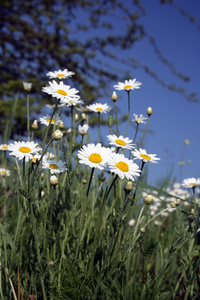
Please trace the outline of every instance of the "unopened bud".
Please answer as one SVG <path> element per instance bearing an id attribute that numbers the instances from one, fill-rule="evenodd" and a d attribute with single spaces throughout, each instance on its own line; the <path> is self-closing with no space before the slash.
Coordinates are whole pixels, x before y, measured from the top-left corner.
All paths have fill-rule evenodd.
<path id="1" fill-rule="evenodd" d="M 113 102 L 116 102 L 118 98 L 117 93 L 114 91 L 111 98 Z"/>
<path id="2" fill-rule="evenodd" d="M 82 120 L 86 120 L 87 118 L 87 117 L 86 113 L 82 113 Z"/>
<path id="3" fill-rule="evenodd" d="M 77 114 L 75 114 L 74 119 L 76 121 L 80 120 L 79 119 L 79 115 Z"/>
<path id="4" fill-rule="evenodd" d="M 87 124 L 82 125 L 84 126 L 79 125 L 78 128 L 79 134 L 81 135 L 85 135 L 87 132 L 89 128 L 89 125 Z"/>
<path id="5" fill-rule="evenodd" d="M 38 129 L 39 125 L 38 127 L 38 121 L 36 120 L 35 119 L 31 126 L 33 129 Z"/>
<path id="6" fill-rule="evenodd" d="M 56 186 L 57 185 L 59 181 L 57 177 L 58 176 L 53 175 L 51 176 L 50 177 L 50 181 L 51 185 Z"/>
<path id="7" fill-rule="evenodd" d="M 63 121 L 60 121 L 59 124 L 59 128 L 61 129 L 65 128 Z"/>
<path id="8" fill-rule="evenodd" d="M 153 112 L 152 108 L 150 107 L 148 107 L 146 112 L 148 116 L 151 116 Z"/>
<path id="9" fill-rule="evenodd" d="M 133 186 L 132 181 L 128 181 L 124 187 L 124 191 L 128 194 L 132 191 L 134 187 Z"/>
<path id="10" fill-rule="evenodd" d="M 176 207 L 176 205 L 175 201 L 172 201 L 170 204 L 171 207 L 174 208 Z"/>
<path id="11" fill-rule="evenodd" d="M 24 82 L 23 81 L 24 90 L 28 92 L 30 92 L 32 87 L 32 83 Z"/>
<path id="12" fill-rule="evenodd" d="M 59 129 L 55 131 L 52 133 L 52 138 L 55 140 L 60 140 L 63 136 L 62 130 L 61 132 Z"/>
<path id="13" fill-rule="evenodd" d="M 143 233 L 145 233 L 145 227 L 143 227 L 139 230 Z"/>
<path id="14" fill-rule="evenodd" d="M 82 181 L 83 184 L 85 185 L 87 182 L 88 181 L 84 178 Z"/>
<path id="15" fill-rule="evenodd" d="M 45 194 L 45 192 L 43 191 L 41 191 L 41 199 L 44 198 Z"/>
<path id="16" fill-rule="evenodd" d="M 147 205 L 151 204 L 151 203 L 153 200 L 153 196 L 152 195 L 148 195 L 144 197 L 143 202 Z"/>
<path id="17" fill-rule="evenodd" d="M 181 202 L 180 199 L 179 199 L 175 201 L 175 205 L 178 206 L 182 203 Z"/>

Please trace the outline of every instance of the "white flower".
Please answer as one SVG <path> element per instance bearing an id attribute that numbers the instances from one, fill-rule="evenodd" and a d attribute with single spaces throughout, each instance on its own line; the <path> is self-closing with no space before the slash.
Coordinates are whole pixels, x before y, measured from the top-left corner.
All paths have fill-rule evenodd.
<path id="1" fill-rule="evenodd" d="M 12 155 L 16 157 L 20 160 L 23 160 L 21 159 L 25 158 L 26 163 L 28 160 L 33 158 L 34 154 L 36 154 L 42 150 L 38 145 L 39 144 L 32 142 L 34 141 L 28 142 L 23 142 L 25 141 L 20 142 L 16 142 L 15 140 L 15 142 L 8 145 L 8 150 L 11 151 L 10 155 Z"/>
<path id="2" fill-rule="evenodd" d="M 40 119 L 41 124 L 45 124 L 43 125 L 48 126 L 50 121 L 51 117 L 50 115 L 46 115 L 46 116 L 40 118 Z M 57 119 L 52 118 L 51 123 L 51 124 L 55 124 L 57 125 L 63 120 L 59 117 L 55 118 Z"/>
<path id="3" fill-rule="evenodd" d="M 9 150 L 8 149 L 8 145 L 6 144 L 1 144 L 0 146 L 0 150 L 5 151 Z"/>
<path id="4" fill-rule="evenodd" d="M 65 98 L 67 99 L 63 98 L 60 103 L 62 104 L 60 105 L 74 106 L 78 105 L 83 104 L 83 100 L 79 100 L 78 98 L 71 99 L 71 98 L 69 99 Z"/>
<path id="5" fill-rule="evenodd" d="M 51 160 L 46 159 L 44 160 L 43 160 L 42 164 L 42 168 L 45 169 L 49 169 L 51 174 L 62 173 L 66 171 L 67 169 L 65 165 L 65 162 L 61 161 L 62 160 L 58 161 L 55 159 L 49 159 Z"/>
<path id="6" fill-rule="evenodd" d="M 10 170 L 4 168 L 0 168 L 0 176 L 10 176 Z"/>
<path id="7" fill-rule="evenodd" d="M 25 91 L 30 92 L 32 87 L 32 83 L 24 82 L 23 81 L 24 90 L 27 90 Z"/>
<path id="8" fill-rule="evenodd" d="M 33 154 L 32 161 L 34 163 L 35 163 L 41 158 L 41 154 L 35 154 L 34 156 Z"/>
<path id="9" fill-rule="evenodd" d="M 132 151 L 132 153 L 134 157 L 134 159 L 139 159 L 145 161 L 143 162 L 148 162 L 157 163 L 157 160 L 160 160 L 160 158 L 158 158 L 157 159 L 156 154 L 147 154 L 146 150 L 141 148 L 138 150 L 136 149 Z"/>
<path id="10" fill-rule="evenodd" d="M 110 171 L 116 174 L 122 179 L 124 179 L 125 176 L 129 181 L 130 178 L 133 182 L 136 176 L 140 176 L 140 172 L 138 165 L 131 160 L 127 159 L 123 154 L 120 154 L 112 153 L 112 155 L 108 160 L 108 165 L 110 169 Z"/>
<path id="11" fill-rule="evenodd" d="M 149 119 L 148 118 L 143 116 L 143 114 L 137 115 L 138 114 L 133 114 L 134 118 L 134 119 L 131 120 L 134 121 L 139 124 L 140 123 L 147 123 L 143 120 Z"/>
<path id="12" fill-rule="evenodd" d="M 136 79 L 132 79 L 128 80 L 124 80 L 126 81 L 124 83 L 120 82 L 119 81 L 117 85 L 114 85 L 114 88 L 118 90 L 124 90 L 128 91 L 136 89 L 139 89 L 142 84 L 141 82 L 136 81 Z"/>
<path id="13" fill-rule="evenodd" d="M 191 177 L 193 178 L 190 178 L 184 179 L 181 185 L 186 188 L 193 188 L 200 185 L 200 178 L 196 178 L 198 179 Z"/>
<path id="14" fill-rule="evenodd" d="M 65 85 L 62 81 L 58 83 L 54 80 L 51 82 L 49 82 L 49 86 L 44 87 L 43 86 L 42 91 L 47 93 L 58 99 L 62 99 L 65 98 L 69 99 L 80 98 L 78 95 L 76 95 L 79 91 L 73 88 L 71 90 L 69 85 Z"/>
<path id="15" fill-rule="evenodd" d="M 45 152 L 47 153 L 43 156 L 43 160 L 48 160 L 49 159 L 50 160 L 55 158 L 54 154 L 50 152 Z"/>
<path id="16" fill-rule="evenodd" d="M 62 70 L 64 71 L 60 70 L 52 72 L 48 72 L 46 75 L 50 78 L 52 79 L 53 78 L 59 78 L 60 80 L 63 79 L 70 77 L 75 74 L 75 73 L 66 69 Z"/>
<path id="17" fill-rule="evenodd" d="M 103 170 L 106 165 L 107 165 L 107 161 L 109 157 L 111 154 L 111 150 L 110 148 L 102 147 L 103 146 L 99 143 L 96 145 L 92 144 L 84 145 L 78 152 L 78 158 L 80 159 L 79 163 L 87 165 L 91 167 L 92 168 L 97 168 L 101 170 Z"/>
<path id="18" fill-rule="evenodd" d="M 107 137 L 109 141 L 110 145 L 115 145 L 116 147 L 120 147 L 124 149 L 128 149 L 130 150 L 134 148 L 134 145 L 132 144 L 132 140 L 131 140 L 127 137 L 124 138 L 121 134 L 118 138 L 116 135 L 108 135 Z"/>
<path id="19" fill-rule="evenodd" d="M 79 134 L 81 135 L 85 135 L 87 132 L 89 128 L 89 125 L 87 124 L 82 125 L 84 126 L 79 125 L 78 128 Z"/>
<path id="20" fill-rule="evenodd" d="M 110 111 L 111 109 L 111 107 L 106 104 L 96 103 L 97 104 L 92 104 L 86 107 L 87 108 L 91 111 L 101 113 L 106 113 Z"/>

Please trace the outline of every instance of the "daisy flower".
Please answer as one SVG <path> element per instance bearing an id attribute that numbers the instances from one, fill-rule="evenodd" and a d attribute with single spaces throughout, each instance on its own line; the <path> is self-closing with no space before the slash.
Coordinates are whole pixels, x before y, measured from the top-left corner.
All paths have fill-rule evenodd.
<path id="1" fill-rule="evenodd" d="M 46 116 L 40 118 L 40 120 L 41 124 L 45 124 L 43 125 L 48 126 L 51 118 L 50 115 L 46 115 Z M 59 117 L 55 118 L 57 119 L 52 118 L 51 123 L 51 124 L 55 124 L 57 125 L 63 120 Z"/>
<path id="2" fill-rule="evenodd" d="M 74 72 L 67 70 L 69 69 L 64 69 L 63 71 L 61 70 L 55 71 L 53 72 L 49 72 L 45 75 L 52 79 L 53 78 L 64 79 L 70 77 L 75 74 Z"/>
<path id="3" fill-rule="evenodd" d="M 4 151 L 8 150 L 8 145 L 6 144 L 1 144 L 0 146 L 0 150 Z"/>
<path id="4" fill-rule="evenodd" d="M 192 177 L 193 178 L 190 178 L 184 179 L 181 185 L 186 188 L 193 188 L 200 185 L 200 178 L 197 179 Z"/>
<path id="5" fill-rule="evenodd" d="M 157 163 L 157 160 L 160 160 L 160 158 L 158 158 L 157 159 L 156 154 L 147 154 L 146 150 L 141 148 L 138 150 L 136 149 L 132 151 L 132 153 L 134 157 L 134 159 L 139 159 L 144 161 L 142 162 L 148 162 Z"/>
<path id="6" fill-rule="evenodd" d="M 110 169 L 110 171 L 116 174 L 122 179 L 124 179 L 125 176 L 129 181 L 130 178 L 133 182 L 136 176 L 140 176 L 140 172 L 138 165 L 131 160 L 127 159 L 123 154 L 120 154 L 112 153 L 112 155 L 108 160 L 108 165 Z"/>
<path id="7" fill-rule="evenodd" d="M 20 160 L 23 160 L 21 159 L 25 158 L 26 163 L 28 160 L 33 158 L 34 154 L 36 154 L 42 150 L 38 145 L 39 144 L 32 142 L 34 141 L 28 142 L 23 142 L 25 141 L 20 142 L 16 142 L 15 140 L 15 142 L 8 145 L 8 150 L 11 151 L 10 155 L 12 155 L 16 157 Z"/>
<path id="8" fill-rule="evenodd" d="M 74 88 L 70 89 L 70 87 L 69 85 L 65 85 L 62 81 L 58 83 L 54 80 L 51 82 L 49 82 L 49 86 L 44 87 L 43 86 L 42 91 L 47 93 L 58 99 L 62 99 L 65 98 L 69 99 L 80 98 L 78 97 L 80 96 L 76 95 L 79 91 Z"/>
<path id="9" fill-rule="evenodd" d="M 44 160 L 50 160 L 55 158 L 54 154 L 50 152 L 46 152 L 46 153 L 43 157 Z"/>
<path id="10" fill-rule="evenodd" d="M 106 104 L 96 103 L 97 104 L 92 104 L 86 107 L 87 108 L 91 111 L 101 113 L 106 113 L 110 111 L 111 109 L 111 107 Z"/>
<path id="11" fill-rule="evenodd" d="M 87 132 L 89 128 L 89 125 L 87 124 L 82 125 L 84 126 L 79 125 L 78 128 L 79 134 L 81 135 L 85 135 Z"/>
<path id="12" fill-rule="evenodd" d="M 113 86 L 115 89 L 120 90 L 124 90 L 128 91 L 136 89 L 139 89 L 142 84 L 141 82 L 136 81 L 136 79 L 132 79 L 128 80 L 124 80 L 126 81 L 124 83 L 120 82 L 118 82 L 118 84 Z"/>
<path id="13" fill-rule="evenodd" d="M 10 170 L 8 170 L 4 168 L 0 168 L 0 176 L 10 176 Z"/>
<path id="14" fill-rule="evenodd" d="M 60 103 L 62 104 L 60 105 L 74 106 L 78 105 L 83 104 L 83 100 L 79 100 L 79 98 L 69 99 L 65 98 L 67 99 L 63 98 Z"/>
<path id="15" fill-rule="evenodd" d="M 79 163 L 87 165 L 91 167 L 92 168 L 99 168 L 97 169 L 103 170 L 106 165 L 107 165 L 107 161 L 109 157 L 111 154 L 111 150 L 110 148 L 102 147 L 101 143 L 99 143 L 96 145 L 92 144 L 84 145 L 78 152 Z"/>
<path id="16" fill-rule="evenodd" d="M 138 124 L 141 123 L 145 123 L 147 122 L 143 121 L 147 119 L 147 117 L 144 117 L 143 114 L 137 115 L 138 114 L 133 114 L 134 118 L 134 119 L 131 120 L 134 121 Z"/>
<path id="17" fill-rule="evenodd" d="M 51 160 L 46 159 L 44 160 L 43 160 L 42 164 L 42 168 L 45 169 L 49 169 L 51 174 L 62 173 L 66 171 L 67 169 L 65 165 L 65 162 L 61 161 L 62 160 L 58 161 L 55 159 L 49 159 Z"/>
<path id="18" fill-rule="evenodd" d="M 129 225 L 130 226 L 134 226 L 136 222 L 135 223 L 135 219 L 131 219 L 131 221 L 130 219 L 128 223 Z"/>
<path id="19" fill-rule="evenodd" d="M 116 147 L 120 147 L 124 149 L 128 149 L 130 150 L 135 147 L 134 146 L 132 143 L 132 140 L 131 140 L 127 137 L 124 138 L 121 134 L 118 138 L 116 135 L 108 135 L 107 137 L 109 141 L 110 145 L 115 145 Z"/>
<path id="20" fill-rule="evenodd" d="M 25 91 L 30 92 L 32 87 L 32 83 L 24 82 L 23 83 L 24 90 L 27 90 Z"/>

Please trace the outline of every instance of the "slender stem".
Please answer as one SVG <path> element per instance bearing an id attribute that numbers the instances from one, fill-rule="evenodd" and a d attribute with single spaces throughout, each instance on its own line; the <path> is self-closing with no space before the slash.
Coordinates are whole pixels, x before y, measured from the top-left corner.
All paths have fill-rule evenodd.
<path id="1" fill-rule="evenodd" d="M 27 129 L 28 137 L 28 141 L 30 141 L 30 118 L 29 103 L 29 93 L 27 93 Z"/>
<path id="2" fill-rule="evenodd" d="M 117 137 L 119 133 L 118 128 L 118 124 L 117 111 L 116 102 L 114 102 L 114 108 L 116 120 L 116 131 Z"/>
<path id="3" fill-rule="evenodd" d="M 88 197 L 90 187 L 93 175 L 95 168 L 92 168 L 89 182 L 86 194 L 86 197 Z"/>
<path id="4" fill-rule="evenodd" d="M 112 188 L 118 177 L 118 175 L 115 175 L 115 176 L 108 190 L 106 196 L 106 200 Z"/>
<path id="5" fill-rule="evenodd" d="M 142 137 L 138 146 L 138 150 L 139 149 L 141 145 L 147 130 L 149 124 L 150 118 L 150 116 L 148 116 L 148 118 L 146 126 Z"/>
<path id="6" fill-rule="evenodd" d="M 145 162 L 143 161 L 142 160 L 141 170 L 140 168 L 141 172 L 140 175 L 137 181 L 134 193 L 133 195 L 132 202 L 131 206 L 132 206 L 135 198 L 139 183 L 140 179 L 141 179 L 142 171 L 144 167 Z"/>
<path id="7" fill-rule="evenodd" d="M 127 138 L 129 125 L 130 119 L 130 91 L 127 91 L 128 95 L 128 112 L 127 125 L 126 132 L 126 136 Z"/>
<path id="8" fill-rule="evenodd" d="M 133 240 L 135 238 L 137 231 L 140 220 L 145 207 L 144 205 L 143 205 L 141 210 L 137 221 L 136 226 L 133 237 Z"/>
<path id="9" fill-rule="evenodd" d="M 99 143 L 100 133 L 100 112 L 98 112 L 98 130 L 97 143 Z"/>
<path id="10" fill-rule="evenodd" d="M 25 179 L 25 156 L 23 159 L 23 182 Z"/>
<path id="11" fill-rule="evenodd" d="M 136 127 L 135 136 L 134 137 L 133 144 L 135 144 L 136 139 L 138 131 L 139 125 L 140 124 L 136 122 Z"/>

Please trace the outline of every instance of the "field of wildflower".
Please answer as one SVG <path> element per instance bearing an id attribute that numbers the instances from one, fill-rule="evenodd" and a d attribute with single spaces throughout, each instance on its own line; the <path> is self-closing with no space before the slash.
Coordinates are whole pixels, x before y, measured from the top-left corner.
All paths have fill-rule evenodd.
<path id="1" fill-rule="evenodd" d="M 79 91 L 68 85 L 66 80 L 75 74 L 67 69 L 46 73 L 50 80 L 40 92 L 53 99 L 54 105 L 48 105 L 52 113 L 37 120 L 30 119 L 30 100 L 32 83 L 23 82 L 27 105 L 27 135 L 20 136 L 18 140 L 10 141 L 9 132 L 13 129 L 12 124 L 15 114 L 15 105 L 0 147 L 1 162 L 0 169 L 1 190 L 0 199 L 0 299 L 26 300 L 97 299 L 107 300 L 120 299 L 128 300 L 133 299 L 158 300 L 167 299 L 200 299 L 200 234 L 199 227 L 200 223 L 199 178 L 187 178 L 180 182 L 164 181 L 158 186 L 150 186 L 145 175 L 146 164 L 151 169 L 151 163 L 159 165 L 160 158 L 156 154 L 152 154 L 145 148 L 144 139 L 150 120 L 153 116 L 153 109 L 149 107 L 140 115 L 135 114 L 132 94 L 143 85 L 135 79 L 126 80 L 115 85 L 109 104 L 95 103 L 86 106 L 80 98 Z M 124 103 L 127 107 L 127 123 L 126 132 L 121 132 L 117 113 L 118 93 L 122 94 Z M 101 116 L 106 116 L 109 133 L 100 144 Z M 97 135 L 90 134 L 90 119 L 95 114 L 97 118 Z M 134 137 L 129 135 L 129 123 L 134 121 L 135 127 Z M 43 128 L 44 137 L 42 141 L 38 140 L 37 133 L 39 126 Z M 65 125 L 62 116 L 64 110 L 70 111 Z M 142 137 L 138 140 L 138 128 L 143 132 Z"/>

